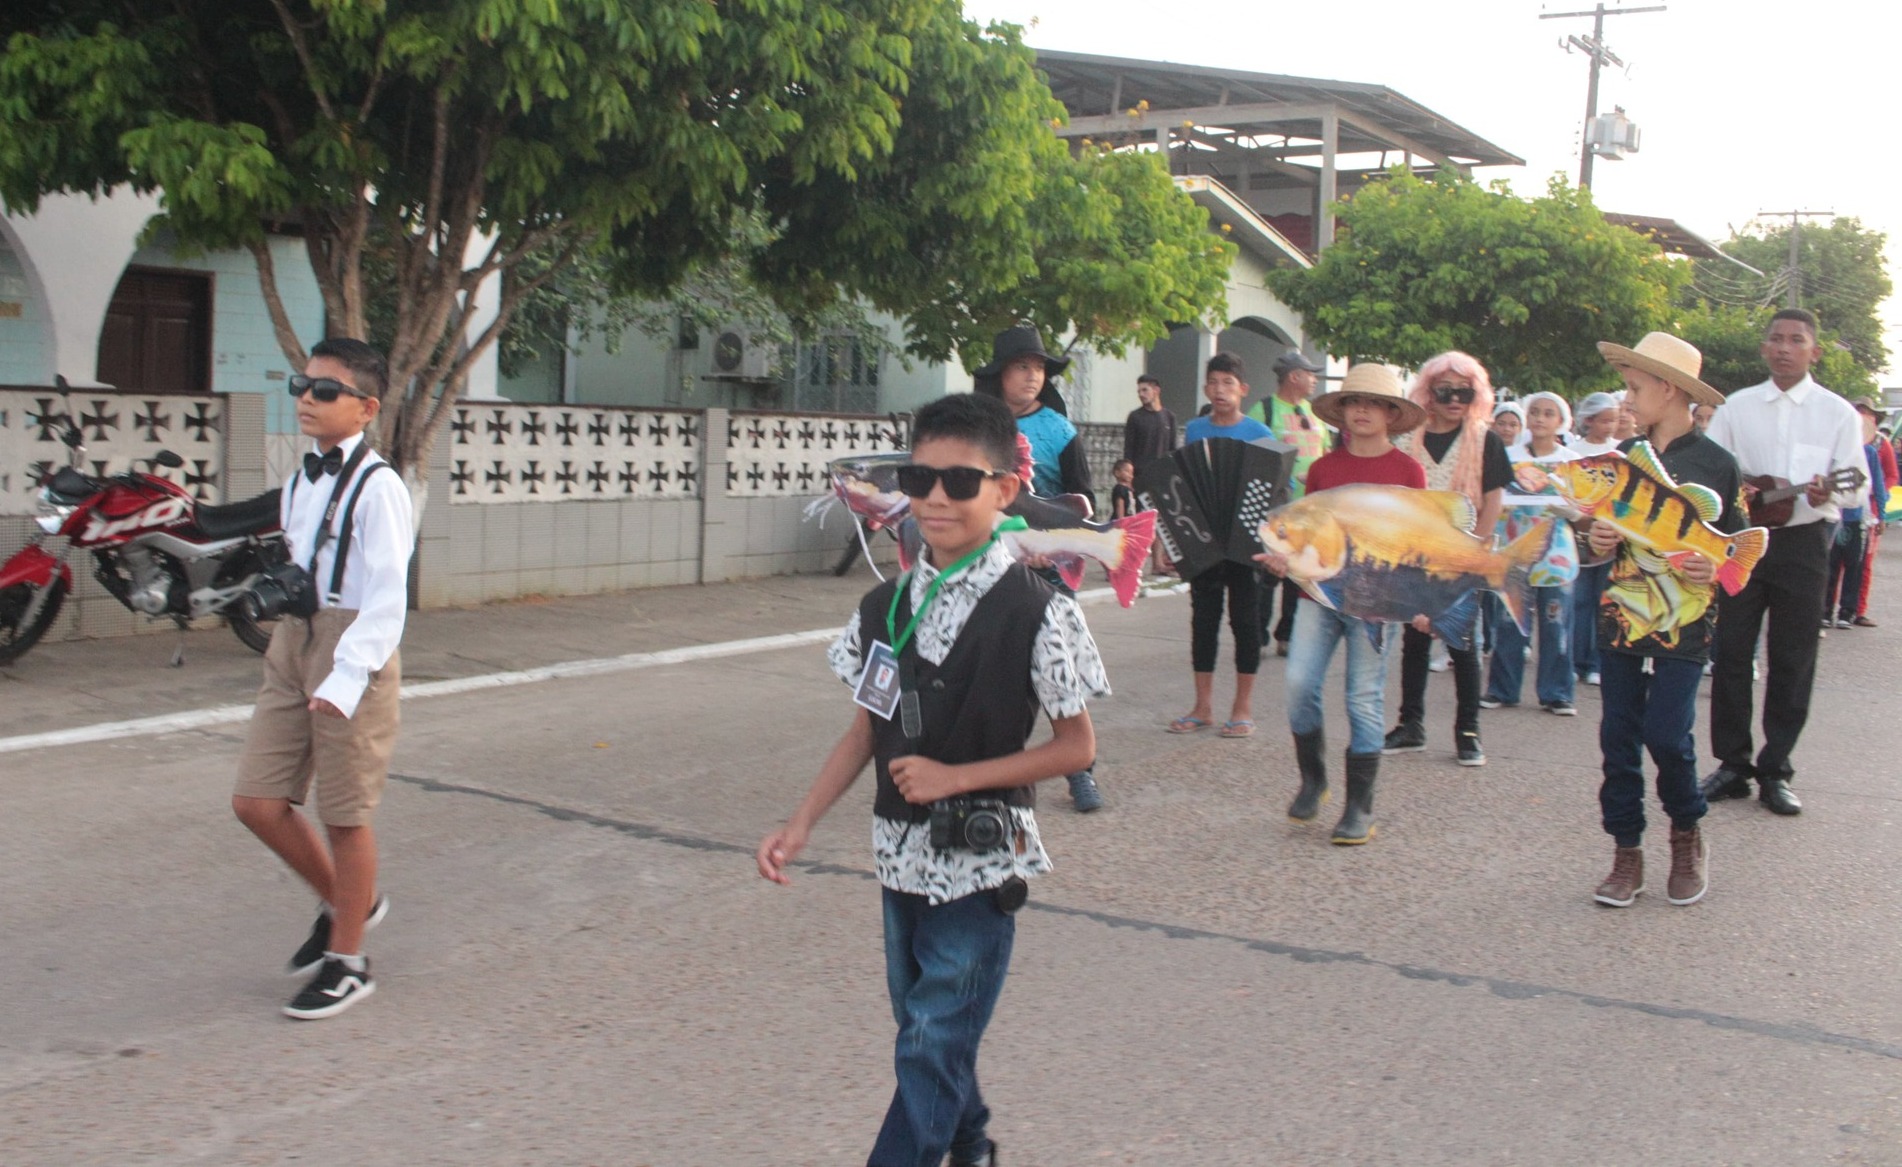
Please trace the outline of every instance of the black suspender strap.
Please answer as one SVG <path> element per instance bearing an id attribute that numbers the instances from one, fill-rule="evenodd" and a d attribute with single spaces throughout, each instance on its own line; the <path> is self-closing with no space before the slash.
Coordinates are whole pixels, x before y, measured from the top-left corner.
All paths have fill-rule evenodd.
<path id="1" fill-rule="evenodd" d="M 341 593 L 354 525 L 354 514 L 358 500 L 368 482 L 377 470 L 388 467 L 388 463 L 380 461 L 368 466 L 358 480 L 345 509 L 343 523 L 338 538 L 338 547 L 326 596 L 328 603 L 337 603 Z"/>
<path id="2" fill-rule="evenodd" d="M 323 546 L 331 536 L 331 528 L 346 488 L 360 465 L 369 452 L 369 443 L 366 438 L 360 442 L 357 449 L 341 468 L 314 541 L 307 569 L 310 575 L 315 576 L 317 559 Z M 291 488 L 294 494 L 295 483 Z"/>

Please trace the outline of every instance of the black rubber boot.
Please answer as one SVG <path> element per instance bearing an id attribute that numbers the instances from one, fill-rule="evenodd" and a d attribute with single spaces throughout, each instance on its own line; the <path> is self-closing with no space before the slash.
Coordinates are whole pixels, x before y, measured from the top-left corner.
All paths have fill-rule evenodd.
<path id="1" fill-rule="evenodd" d="M 1366 843 L 1375 833 L 1372 811 L 1380 754 L 1358 755 L 1346 754 L 1346 794 L 1342 818 L 1332 833 L 1331 842 L 1340 845 L 1358 845 Z"/>
<path id="2" fill-rule="evenodd" d="M 1293 738 L 1301 783 L 1300 790 L 1288 808 L 1288 815 L 1291 820 L 1304 823 L 1313 820 L 1328 797 L 1328 781 L 1326 773 L 1324 731 L 1318 730 L 1305 734 L 1295 734 Z"/>

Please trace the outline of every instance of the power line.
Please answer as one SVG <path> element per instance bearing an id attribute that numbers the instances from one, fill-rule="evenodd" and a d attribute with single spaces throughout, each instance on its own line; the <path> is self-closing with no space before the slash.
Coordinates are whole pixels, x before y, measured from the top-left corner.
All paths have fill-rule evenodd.
<path id="1" fill-rule="evenodd" d="M 1625 63 L 1614 54 L 1604 40 L 1603 22 L 1606 16 L 1637 14 L 1666 11 L 1665 5 L 1640 8 L 1608 9 L 1602 1 L 1591 11 L 1540 14 L 1539 19 L 1580 18 L 1590 16 L 1594 21 L 1591 37 L 1569 36 L 1559 44 L 1569 53 L 1575 49 L 1585 52 L 1590 60 L 1585 125 L 1581 150 L 1579 186 L 1588 190 L 1592 179 L 1593 155 L 1590 127 L 1597 114 L 1599 71 L 1605 63 L 1620 67 Z"/>
<path id="2" fill-rule="evenodd" d="M 1800 229 L 1802 219 L 1808 217 L 1834 217 L 1834 211 L 1817 212 L 1813 211 L 1792 210 L 1788 211 L 1768 212 L 1758 211 L 1758 217 L 1777 217 L 1790 216 L 1791 223 L 1788 258 L 1785 269 L 1789 277 L 1788 300 L 1786 307 L 1793 308 L 1800 307 L 1803 284 L 1803 274 L 1799 265 Z"/>

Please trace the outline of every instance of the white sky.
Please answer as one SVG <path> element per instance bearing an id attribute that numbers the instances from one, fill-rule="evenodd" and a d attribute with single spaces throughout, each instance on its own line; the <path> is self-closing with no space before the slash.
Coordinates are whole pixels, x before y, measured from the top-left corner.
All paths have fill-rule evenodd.
<path id="1" fill-rule="evenodd" d="M 1599 112 L 1621 105 L 1642 131 L 1641 153 L 1619 161 L 1595 161 L 1593 196 L 1602 209 L 1674 218 L 1715 243 L 1746 227 L 1759 211 L 1806 209 L 1853 215 L 1889 235 L 1890 278 L 1902 282 L 1902 153 L 1893 149 L 1898 101 L 1891 95 L 1901 19 L 1888 4 L 1846 0 L 1769 3 L 1758 0 L 1665 0 L 1667 11 L 1606 17 L 1605 41 L 1628 67 L 1601 73 Z M 1547 177 L 1560 170 L 1575 182 L 1589 61 L 1557 47 L 1567 33 L 1590 35 L 1591 19 L 1539 20 L 1541 12 L 1584 11 L 1596 3 L 1559 0 L 1334 0 L 1330 3 L 1168 5 L 1130 0 L 964 0 L 968 17 L 1022 24 L 1033 47 L 1385 85 L 1527 161 L 1526 167 L 1480 171 L 1480 178 L 1505 177 L 1523 194 L 1542 190 Z M 1893 370 L 1902 370 L 1902 304 L 1892 297 L 1884 310 Z M 1626 7 L 1650 7 L 1655 0 L 1632 0 Z"/>

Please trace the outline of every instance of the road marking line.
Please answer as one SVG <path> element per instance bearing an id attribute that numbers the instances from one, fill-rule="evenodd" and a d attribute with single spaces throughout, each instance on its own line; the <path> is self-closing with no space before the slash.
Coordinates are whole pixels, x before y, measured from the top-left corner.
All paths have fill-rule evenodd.
<path id="1" fill-rule="evenodd" d="M 581 659 L 527 669 L 404 685 L 400 694 L 406 700 L 442 696 L 562 679 L 587 677 L 792 648 L 832 640 L 839 629 L 826 628 L 603 658 Z M 191 730 L 249 720 L 252 704 L 222 706 L 32 734 L 0 738 L 0 754 Z M 1080 602 L 1091 602 L 1115 595 L 1110 588 L 1099 588 L 1077 594 Z"/>

